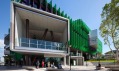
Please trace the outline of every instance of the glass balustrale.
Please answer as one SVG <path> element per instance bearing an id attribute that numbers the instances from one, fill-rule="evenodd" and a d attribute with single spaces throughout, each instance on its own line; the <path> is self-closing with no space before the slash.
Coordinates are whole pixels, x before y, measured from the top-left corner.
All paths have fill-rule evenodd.
<path id="1" fill-rule="evenodd" d="M 20 38 L 20 46 L 24 47 L 33 48 L 37 48 L 46 49 L 57 50 L 61 50 L 66 51 L 65 45 L 64 47 L 62 43 L 48 41 L 40 40 L 33 39 L 25 38 Z"/>

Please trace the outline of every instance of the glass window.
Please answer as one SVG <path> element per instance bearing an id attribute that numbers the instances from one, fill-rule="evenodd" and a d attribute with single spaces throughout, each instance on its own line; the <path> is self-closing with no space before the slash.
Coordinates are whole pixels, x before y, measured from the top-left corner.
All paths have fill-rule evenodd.
<path id="1" fill-rule="evenodd" d="M 30 47 L 33 48 L 37 48 L 37 45 L 35 44 L 30 44 Z"/>
<path id="2" fill-rule="evenodd" d="M 51 46 L 46 46 L 46 49 L 51 49 Z"/>
<path id="3" fill-rule="evenodd" d="M 38 48 L 40 48 L 45 49 L 45 45 L 41 45 L 43 44 L 39 45 L 38 44 Z"/>
<path id="4" fill-rule="evenodd" d="M 50 41 L 46 41 L 46 45 L 50 45 L 51 47 L 51 42 Z"/>
<path id="5" fill-rule="evenodd" d="M 25 43 L 21 43 L 21 46 L 24 47 L 29 47 L 29 44 Z"/>
<path id="6" fill-rule="evenodd" d="M 33 39 L 30 39 L 30 44 L 33 43 L 33 44 L 37 44 L 37 40 Z"/>

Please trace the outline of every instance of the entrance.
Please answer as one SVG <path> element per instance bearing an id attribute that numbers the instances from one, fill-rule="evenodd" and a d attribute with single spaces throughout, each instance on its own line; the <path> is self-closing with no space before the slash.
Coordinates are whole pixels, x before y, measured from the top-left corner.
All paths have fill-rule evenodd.
<path id="1" fill-rule="evenodd" d="M 62 63 L 63 62 L 62 58 L 56 57 L 46 57 L 45 60 L 46 63 L 50 62 L 50 65 L 54 63 L 55 67 L 56 65 L 57 67 L 58 63 Z M 47 63 L 46 66 L 48 66 Z"/>
<path id="2" fill-rule="evenodd" d="M 44 60 L 45 61 L 44 55 L 24 55 L 23 60 L 23 64 L 26 65 L 31 66 L 35 66 L 36 65 L 36 61 L 39 60 L 40 64 L 39 67 L 42 67 L 42 61 Z"/>
<path id="3" fill-rule="evenodd" d="M 40 63 L 39 67 L 42 67 L 42 61 L 45 61 L 45 59 L 43 55 L 31 55 L 30 57 L 31 61 L 31 65 L 36 65 L 37 59 Z"/>

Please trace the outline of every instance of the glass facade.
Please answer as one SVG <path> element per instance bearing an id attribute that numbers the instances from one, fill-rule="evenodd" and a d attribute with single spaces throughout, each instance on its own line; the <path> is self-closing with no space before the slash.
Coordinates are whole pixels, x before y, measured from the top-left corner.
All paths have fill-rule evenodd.
<path id="1" fill-rule="evenodd" d="M 33 39 L 25 38 L 20 38 L 20 47 L 24 47 L 33 48 L 39 48 L 44 49 L 57 50 L 61 50 L 65 51 L 66 49 L 64 45 L 63 47 L 63 43 L 55 42 L 48 41 L 42 40 Z"/>

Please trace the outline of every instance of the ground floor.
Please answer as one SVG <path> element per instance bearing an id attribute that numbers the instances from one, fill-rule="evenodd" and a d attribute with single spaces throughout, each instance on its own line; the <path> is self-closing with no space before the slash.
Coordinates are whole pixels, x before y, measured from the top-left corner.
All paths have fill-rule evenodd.
<path id="1" fill-rule="evenodd" d="M 39 67 L 47 67 L 52 65 L 50 64 L 54 64 L 56 67 L 60 62 L 60 64 L 65 65 L 69 65 L 76 66 L 81 65 L 79 66 L 84 65 L 84 61 L 85 61 L 91 58 L 91 55 L 84 52 L 80 51 L 76 49 L 70 48 L 66 48 L 68 49 L 64 52 L 59 51 L 61 52 L 60 53 L 56 50 L 51 50 L 49 51 L 51 52 L 47 52 L 50 50 L 47 49 L 39 49 L 37 52 L 33 52 L 33 47 L 31 51 L 31 48 L 27 48 L 27 50 L 30 49 L 29 52 L 26 52 L 26 50 L 23 50 L 24 49 L 23 47 L 19 47 L 20 49 L 18 51 L 10 51 L 10 54 L 9 55 L 5 55 L 4 57 L 5 61 L 5 65 L 20 65 L 31 66 L 35 66 L 37 61 L 39 61 Z M 36 49 L 34 50 L 36 51 Z M 21 49 L 22 48 L 22 50 Z"/>
<path id="2" fill-rule="evenodd" d="M 34 53 L 36 54 L 32 53 L 34 54 L 28 53 L 16 53 L 18 52 L 12 53 L 14 54 L 4 56 L 5 60 L 5 65 L 20 65 L 31 66 L 35 66 L 37 61 L 39 61 L 39 67 L 48 67 L 48 63 L 49 63 L 51 67 L 51 64 L 54 64 L 56 67 L 60 62 L 60 64 L 65 65 L 70 65 L 70 63 L 75 66 L 76 65 L 83 65 L 84 63 L 83 64 L 84 60 L 84 57 L 82 56 L 78 56 L 74 55 L 76 56 L 73 55 L 69 56 L 71 55 L 66 55 L 52 54 L 40 54 Z M 44 63 L 44 66 L 41 65 Z"/>

